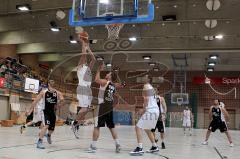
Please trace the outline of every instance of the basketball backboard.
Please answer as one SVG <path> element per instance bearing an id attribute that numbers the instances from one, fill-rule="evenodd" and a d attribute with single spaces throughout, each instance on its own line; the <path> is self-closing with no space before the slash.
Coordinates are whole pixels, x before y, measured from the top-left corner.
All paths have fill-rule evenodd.
<path id="1" fill-rule="evenodd" d="M 181 105 L 185 104 L 189 104 L 189 94 L 187 93 L 172 93 L 171 96 L 171 103 L 174 104 Z"/>
<path id="2" fill-rule="evenodd" d="M 150 22 L 154 20 L 154 6 L 151 2 L 151 0 L 73 0 L 73 6 L 71 10 L 70 11 L 69 24 L 72 26 L 87 26 L 104 25 L 109 24 L 130 23 L 139 23 Z"/>

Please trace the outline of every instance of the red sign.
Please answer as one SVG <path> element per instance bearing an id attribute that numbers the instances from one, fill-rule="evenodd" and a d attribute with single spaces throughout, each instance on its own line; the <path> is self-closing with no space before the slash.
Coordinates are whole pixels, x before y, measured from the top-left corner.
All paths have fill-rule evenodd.
<path id="1" fill-rule="evenodd" d="M 220 85 L 239 85 L 240 83 L 240 77 L 208 77 L 208 80 L 209 78 L 211 84 Z M 205 77 L 195 77 L 192 79 L 192 83 L 195 84 L 206 84 L 207 81 Z"/>
<path id="2" fill-rule="evenodd" d="M 0 78 L 0 88 L 4 88 L 5 80 L 5 78 Z"/>

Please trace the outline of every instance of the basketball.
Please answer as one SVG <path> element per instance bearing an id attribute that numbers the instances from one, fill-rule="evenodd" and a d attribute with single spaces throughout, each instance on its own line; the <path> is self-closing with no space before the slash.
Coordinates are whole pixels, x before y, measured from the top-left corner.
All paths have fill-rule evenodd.
<path id="1" fill-rule="evenodd" d="M 88 33 L 84 31 L 84 32 L 79 33 L 79 38 L 85 42 L 88 43 L 88 39 L 89 37 Z"/>
<path id="2" fill-rule="evenodd" d="M 75 27 L 75 32 L 78 34 L 83 32 L 84 30 L 82 27 L 78 26 L 79 27 Z"/>

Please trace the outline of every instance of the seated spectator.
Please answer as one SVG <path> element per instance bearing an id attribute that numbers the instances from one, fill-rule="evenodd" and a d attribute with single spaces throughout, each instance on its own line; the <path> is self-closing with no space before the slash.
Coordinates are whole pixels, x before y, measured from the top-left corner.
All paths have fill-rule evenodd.
<path id="1" fill-rule="evenodd" d="M 7 66 L 9 62 L 8 61 L 4 61 L 4 62 L 1 67 L 1 69 L 5 71 L 7 68 Z"/>
<path id="2" fill-rule="evenodd" d="M 11 73 L 16 74 L 18 74 L 18 72 L 15 64 L 12 64 Z"/>

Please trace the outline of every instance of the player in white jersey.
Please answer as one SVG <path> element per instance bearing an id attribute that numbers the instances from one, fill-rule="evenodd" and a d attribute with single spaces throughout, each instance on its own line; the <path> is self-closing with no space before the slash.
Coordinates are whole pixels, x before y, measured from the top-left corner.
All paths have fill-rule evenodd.
<path id="1" fill-rule="evenodd" d="M 77 138 L 78 138 L 76 135 L 76 131 L 78 131 L 80 122 L 83 120 L 88 111 L 92 101 L 92 92 L 91 88 L 92 78 L 92 73 L 91 71 L 93 67 L 96 60 L 89 46 L 89 43 L 85 41 L 81 38 L 81 34 L 79 34 L 79 39 L 82 43 L 82 54 L 79 63 L 77 67 L 77 74 L 79 83 L 77 89 L 77 98 L 79 103 L 78 106 L 77 112 L 77 116 L 76 120 L 72 123 L 72 129 L 76 137 Z M 90 55 L 91 59 L 91 60 L 89 64 L 87 64 L 87 59 L 86 55 L 87 53 L 87 49 Z"/>
<path id="2" fill-rule="evenodd" d="M 130 155 L 144 155 L 143 146 L 142 130 L 145 130 L 152 144 L 152 146 L 147 152 L 151 153 L 156 152 L 160 151 L 159 150 L 155 141 L 155 139 L 153 133 L 152 134 L 151 130 L 154 129 L 157 123 L 159 116 L 159 109 L 156 98 L 156 94 L 154 89 L 152 85 L 149 83 L 151 83 L 151 79 L 147 74 L 144 79 L 145 81 L 145 83 L 143 89 L 143 95 L 144 101 L 142 115 L 137 124 L 135 128 L 136 132 L 138 145 L 134 151 L 130 152 Z"/>
<path id="3" fill-rule="evenodd" d="M 23 132 L 27 127 L 37 123 L 41 122 L 40 124 L 41 126 L 41 123 L 44 124 L 45 118 L 44 120 L 44 115 L 43 111 L 45 107 L 44 98 L 42 98 L 36 105 L 36 107 L 32 106 L 31 106 L 30 110 L 25 114 L 28 116 L 33 112 L 33 120 L 20 127 L 20 133 L 22 134 Z"/>
<path id="4" fill-rule="evenodd" d="M 186 135 L 186 128 L 190 129 L 189 130 L 190 137 L 192 134 L 192 130 L 191 132 L 192 124 L 192 113 L 190 109 L 188 108 L 190 107 L 186 107 L 183 112 L 183 123 L 184 135 Z"/>

